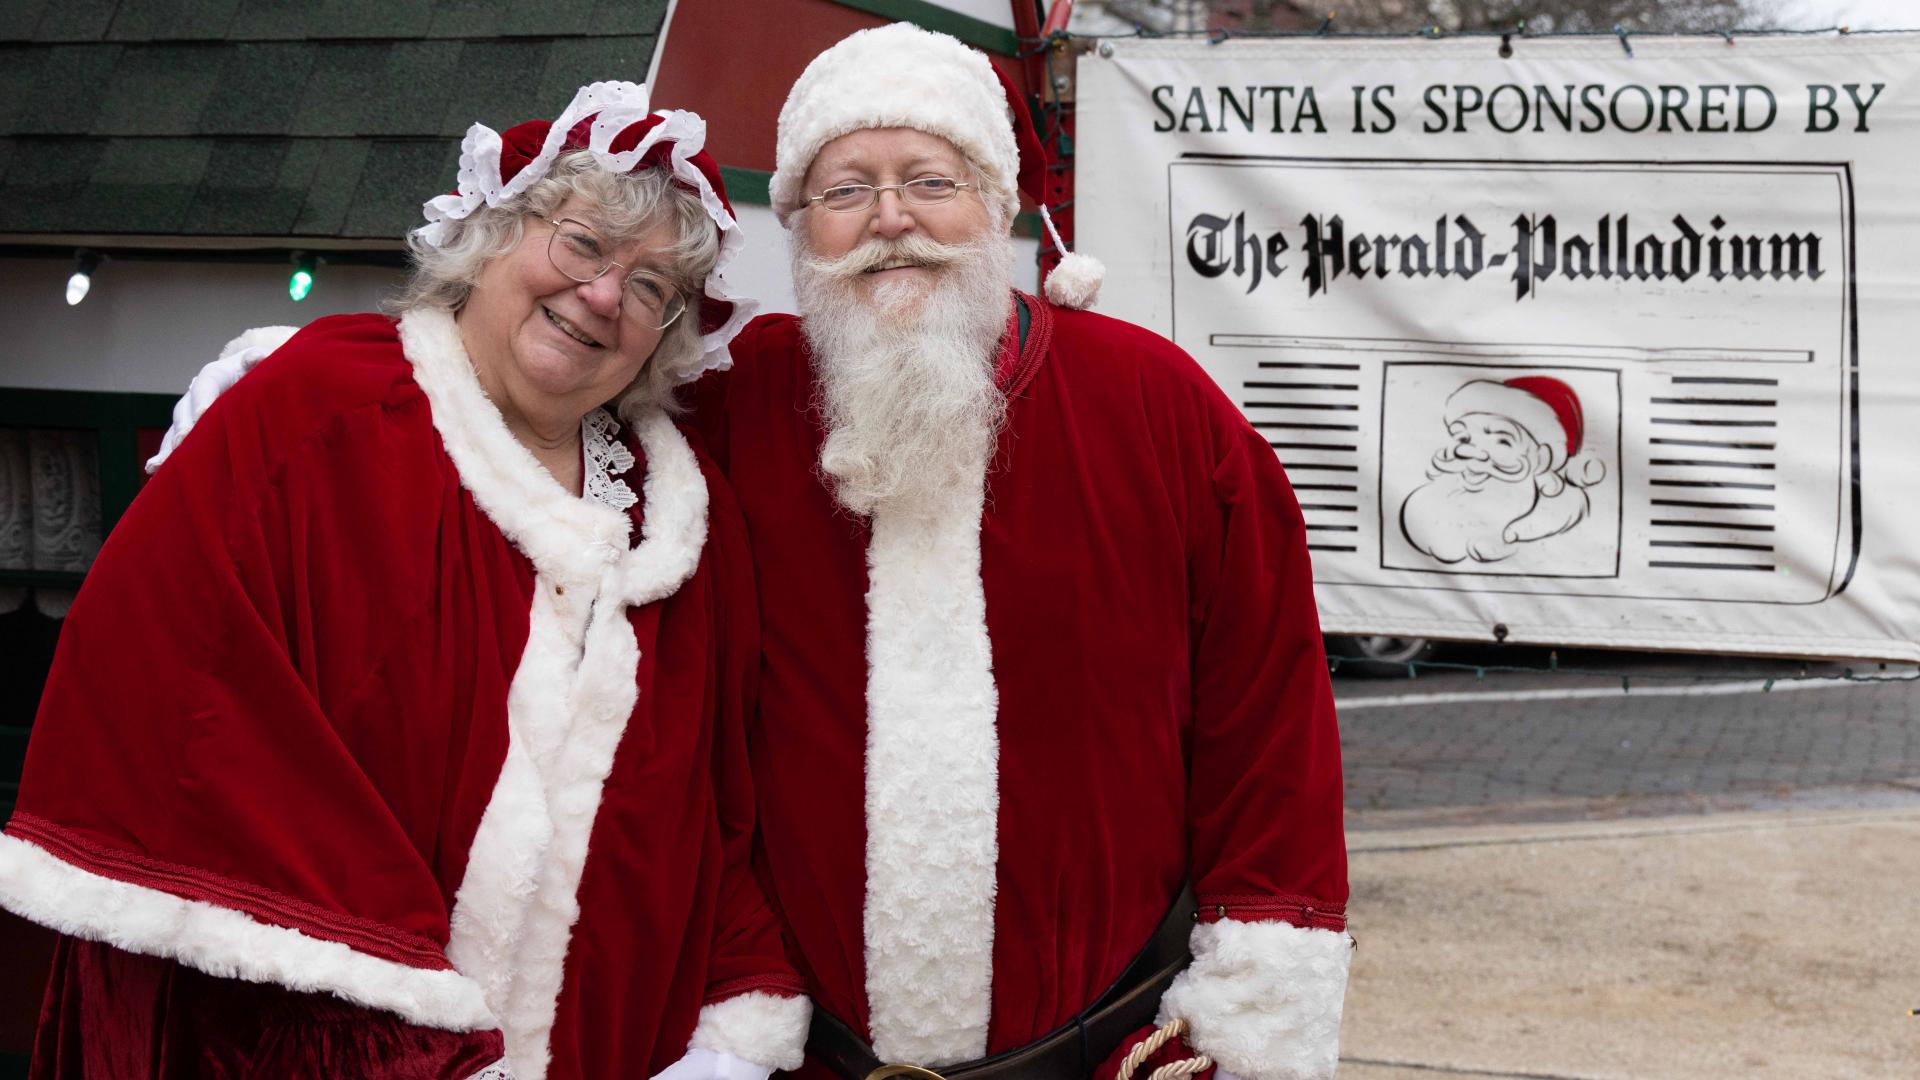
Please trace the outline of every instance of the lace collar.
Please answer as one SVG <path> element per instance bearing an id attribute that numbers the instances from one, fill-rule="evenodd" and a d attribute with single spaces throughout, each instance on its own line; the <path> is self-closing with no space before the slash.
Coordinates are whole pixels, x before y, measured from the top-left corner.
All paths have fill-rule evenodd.
<path id="1" fill-rule="evenodd" d="M 621 477 L 635 466 L 635 456 L 618 437 L 621 425 L 604 409 L 594 409 L 582 419 L 581 434 L 583 449 L 582 497 L 623 512 L 639 503 L 638 496 Z"/>

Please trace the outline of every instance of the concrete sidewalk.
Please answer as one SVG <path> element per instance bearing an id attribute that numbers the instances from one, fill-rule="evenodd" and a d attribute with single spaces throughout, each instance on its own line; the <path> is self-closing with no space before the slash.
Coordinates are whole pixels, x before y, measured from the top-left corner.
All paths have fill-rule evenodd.
<path id="1" fill-rule="evenodd" d="M 1433 1080 L 1439 1076 L 1600 1080 L 1920 1077 L 1920 983 L 1920 807 L 1726 814 L 1600 822 L 1350 832 L 1353 931 L 1360 942 L 1347 999 L 1340 1075 L 1351 1080 Z"/>

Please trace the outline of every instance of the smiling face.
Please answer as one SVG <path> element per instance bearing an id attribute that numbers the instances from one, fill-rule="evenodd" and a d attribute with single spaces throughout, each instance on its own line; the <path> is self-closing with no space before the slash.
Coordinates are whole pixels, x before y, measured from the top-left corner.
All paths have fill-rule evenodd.
<path id="1" fill-rule="evenodd" d="M 1549 453 L 1526 429 L 1508 417 L 1474 411 L 1449 422 L 1448 429 L 1453 440 L 1434 456 L 1435 468 L 1458 474 L 1467 490 L 1477 490 L 1489 480 L 1517 483 L 1528 480 L 1545 469 Z"/>
<path id="2" fill-rule="evenodd" d="M 526 217 L 518 245 L 486 263 L 456 321 L 483 387 L 498 406 L 528 415 L 584 414 L 614 398 L 635 379 L 663 337 L 633 298 L 623 295 L 627 268 L 667 273 L 655 253 L 667 251 L 674 237 L 670 223 L 653 221 L 635 235 L 610 242 L 609 256 L 621 265 L 585 284 L 570 278 L 552 262 L 547 251 L 555 226 L 537 216 Z M 556 221 L 565 218 L 595 226 L 601 237 L 608 237 L 584 199 L 568 198 L 549 216 Z"/>
<path id="3" fill-rule="evenodd" d="M 860 211 L 834 212 L 817 203 L 808 203 L 794 223 L 802 246 L 814 259 L 835 260 L 857 253 L 868 262 L 857 285 L 864 296 L 907 289 L 923 294 L 948 268 L 914 254 L 915 241 L 928 240 L 940 245 L 961 246 L 978 243 L 996 224 L 977 187 L 968 186 L 946 202 L 930 205 L 910 204 L 899 190 L 880 192 L 873 206 Z M 802 186 L 808 198 L 842 184 L 891 185 L 929 177 L 946 177 L 973 185 L 974 175 L 961 152 L 946 139 L 910 128 L 878 128 L 852 132 L 827 143 L 816 156 Z"/>

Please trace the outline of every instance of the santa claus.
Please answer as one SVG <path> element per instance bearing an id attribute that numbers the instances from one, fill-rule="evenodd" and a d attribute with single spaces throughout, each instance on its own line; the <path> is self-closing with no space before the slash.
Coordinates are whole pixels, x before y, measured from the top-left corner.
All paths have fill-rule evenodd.
<path id="1" fill-rule="evenodd" d="M 1022 188 L 1037 196 L 1046 161 L 1026 112 L 984 56 L 945 36 L 898 24 L 856 34 L 820 55 L 795 83 L 780 118 L 771 202 L 789 234 L 800 315 L 757 319 L 736 343 L 737 369 L 703 384 L 696 414 L 738 492 L 755 545 L 764 617 L 762 693 L 754 744 L 764 872 L 818 1006 L 807 1075 L 863 1077 L 882 1062 L 933 1068 L 949 1076 L 1083 1078 L 1140 1024 L 1184 1022 L 1194 1050 L 1247 1078 L 1332 1076 L 1349 951 L 1338 745 L 1300 512 L 1272 451 L 1192 359 L 1150 331 L 1082 311 L 1099 283 L 1099 265 L 1075 255 L 1048 278 L 1044 298 L 1014 290 L 1010 231 Z M 1198 895 L 1198 924 L 1174 903 L 1186 882 Z"/>
<path id="2" fill-rule="evenodd" d="M 1415 548 L 1443 563 L 1496 562 L 1514 555 L 1521 545 L 1566 533 L 1584 521 L 1591 507 L 1586 488 L 1605 478 L 1605 464 L 1590 450 L 1583 450 L 1584 418 L 1579 396 L 1562 380 L 1545 376 L 1524 376 L 1503 381 L 1477 380 L 1466 383 L 1447 398 L 1444 415 L 1450 439 L 1433 455 L 1426 474 L 1428 481 L 1403 500 L 1400 517 L 1403 533 Z"/>

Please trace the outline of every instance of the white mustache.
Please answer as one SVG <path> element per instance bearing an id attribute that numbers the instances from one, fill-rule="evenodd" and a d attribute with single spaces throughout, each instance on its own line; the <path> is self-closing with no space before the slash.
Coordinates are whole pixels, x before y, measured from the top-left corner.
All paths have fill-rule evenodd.
<path id="1" fill-rule="evenodd" d="M 808 262 L 810 270 L 834 280 L 849 280 L 883 267 L 909 265 L 938 269 L 963 260 L 977 251 L 977 245 L 957 245 L 941 243 L 918 233 L 910 233 L 898 238 L 872 237 L 845 254 L 833 259 L 809 257 Z"/>
<path id="2" fill-rule="evenodd" d="M 1436 452 L 1431 459 L 1432 466 L 1439 471 L 1454 473 L 1470 469 L 1499 475 L 1503 477 L 1519 477 L 1528 470 L 1524 461 L 1510 468 L 1504 468 L 1489 458 L 1465 459 L 1455 453 L 1451 444 Z"/>

